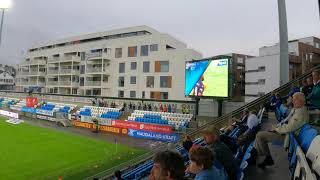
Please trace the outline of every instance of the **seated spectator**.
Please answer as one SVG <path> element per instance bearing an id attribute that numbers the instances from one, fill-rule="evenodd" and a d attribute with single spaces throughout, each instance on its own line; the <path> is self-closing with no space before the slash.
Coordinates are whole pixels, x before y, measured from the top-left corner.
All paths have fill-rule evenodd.
<path id="1" fill-rule="evenodd" d="M 239 168 L 237 160 L 233 157 L 232 151 L 222 142 L 220 140 L 220 136 L 219 131 L 220 130 L 215 127 L 211 126 L 213 127 L 209 127 L 203 131 L 202 132 L 204 141 L 205 141 L 208 146 L 209 150 L 210 148 L 214 154 L 214 158 L 215 156 L 217 161 L 218 160 L 226 170 L 229 178 L 232 180 L 236 179 L 236 176 Z"/>
<path id="2" fill-rule="evenodd" d="M 199 146 L 201 147 L 192 147 L 189 154 L 190 164 L 187 170 L 187 172 L 189 172 L 193 174 L 196 174 L 195 180 L 224 180 L 226 179 L 224 171 L 222 171 L 218 169 L 213 165 L 214 159 L 213 153 L 212 152 L 209 148 Z"/>
<path id="3" fill-rule="evenodd" d="M 166 150 L 161 152 L 156 153 L 153 159 L 154 164 L 150 174 L 148 178 L 148 180 L 184 180 L 185 170 L 184 161 L 182 157 L 179 153 L 171 151 Z"/>
<path id="4" fill-rule="evenodd" d="M 312 91 L 307 97 L 306 99 L 308 103 L 307 102 L 308 106 L 314 106 L 318 108 L 320 107 L 320 82 L 319 84 L 320 80 L 320 72 L 318 71 L 313 71 L 312 73 L 313 81 L 314 85 Z"/>
<path id="5" fill-rule="evenodd" d="M 259 119 L 258 119 L 256 111 L 251 111 L 248 118 L 247 123 L 248 129 L 242 134 L 237 138 L 238 145 L 240 146 L 244 146 L 244 149 L 254 140 L 256 135 L 258 131 L 260 126 L 259 125 Z"/>
<path id="6" fill-rule="evenodd" d="M 277 98 L 276 93 L 273 91 L 271 94 L 271 96 L 269 102 L 266 103 L 265 106 L 267 112 L 271 110 L 272 111 L 274 111 L 276 106 Z"/>
<path id="7" fill-rule="evenodd" d="M 306 81 L 307 85 L 302 88 L 302 91 L 304 94 L 306 98 L 312 91 L 313 87 L 314 86 L 312 77 L 308 77 Z"/>
<path id="8" fill-rule="evenodd" d="M 252 153 L 252 155 L 255 159 L 256 154 L 259 155 L 264 155 L 265 157 L 264 161 L 257 166 L 263 168 L 274 165 L 274 162 L 271 155 L 269 150 L 268 143 L 277 140 L 283 140 L 285 135 L 286 135 L 284 143 L 284 147 L 287 148 L 288 144 L 288 133 L 293 132 L 296 136 L 300 132 L 300 128 L 309 121 L 309 117 L 307 109 L 305 106 L 305 98 L 303 93 L 298 92 L 293 95 L 293 104 L 294 106 L 287 118 L 277 125 L 268 131 L 264 131 L 260 132 L 256 135 L 256 139 Z"/>
<path id="9" fill-rule="evenodd" d="M 291 89 L 288 94 L 288 95 L 283 98 L 284 99 L 288 99 L 288 98 L 293 96 L 293 94 L 297 93 L 295 92 L 300 92 L 300 89 L 298 83 L 294 83 L 291 85 Z"/>
<path id="10" fill-rule="evenodd" d="M 118 170 L 116 171 L 115 171 L 114 175 L 116 178 L 116 180 L 123 180 L 121 176 L 122 176 L 121 173 L 121 172 L 122 171 Z"/>
<path id="11" fill-rule="evenodd" d="M 190 137 L 191 136 L 185 135 L 184 138 L 183 145 L 184 149 L 188 151 L 188 153 L 190 149 L 193 145 L 193 143 Z"/>

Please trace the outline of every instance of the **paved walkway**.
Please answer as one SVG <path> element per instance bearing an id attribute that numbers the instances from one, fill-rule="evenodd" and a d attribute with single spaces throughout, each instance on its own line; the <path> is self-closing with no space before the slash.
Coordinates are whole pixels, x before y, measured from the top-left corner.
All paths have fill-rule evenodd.
<path id="1" fill-rule="evenodd" d="M 253 165 L 249 166 L 246 172 L 246 179 L 251 180 L 282 180 L 289 180 L 291 179 L 291 175 L 288 167 L 289 167 L 287 155 L 287 153 L 282 146 L 283 145 L 277 145 L 269 144 L 270 150 L 275 163 L 275 165 L 270 167 L 268 167 L 264 170 L 260 169 Z M 269 113 L 269 119 L 265 119 L 262 128 L 262 130 L 267 130 L 271 128 L 271 125 L 276 123 L 274 113 Z M 260 157 L 258 160 L 258 163 L 264 160 Z"/>

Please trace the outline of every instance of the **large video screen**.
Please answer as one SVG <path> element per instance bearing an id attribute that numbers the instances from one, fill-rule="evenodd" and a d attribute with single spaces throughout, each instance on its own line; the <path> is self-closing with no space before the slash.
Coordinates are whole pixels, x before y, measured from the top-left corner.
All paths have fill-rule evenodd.
<path id="1" fill-rule="evenodd" d="M 186 76 L 185 77 L 185 96 L 192 96 L 215 97 L 228 97 L 228 77 L 229 71 L 228 64 L 229 62 L 227 58 L 221 59 L 211 59 L 198 61 L 186 62 L 185 72 Z"/>

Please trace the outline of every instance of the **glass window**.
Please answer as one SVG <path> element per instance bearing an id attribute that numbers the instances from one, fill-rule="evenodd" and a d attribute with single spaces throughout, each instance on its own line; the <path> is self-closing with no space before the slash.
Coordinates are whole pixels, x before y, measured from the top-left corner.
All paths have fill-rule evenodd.
<path id="1" fill-rule="evenodd" d="M 137 66 L 137 62 L 131 62 L 131 70 L 136 70 Z"/>
<path id="2" fill-rule="evenodd" d="M 122 56 L 122 48 L 116 48 L 115 51 L 115 58 L 121 58 Z"/>
<path id="3" fill-rule="evenodd" d="M 140 55 L 143 56 L 148 56 L 149 48 L 149 46 L 148 45 L 144 45 L 142 46 L 141 47 L 141 51 Z"/>
<path id="4" fill-rule="evenodd" d="M 169 61 L 155 61 L 155 72 L 169 72 Z"/>
<path id="5" fill-rule="evenodd" d="M 146 72 L 150 72 L 150 62 L 149 61 L 145 61 L 144 63 L 143 61 L 143 72 L 148 73 Z"/>
<path id="6" fill-rule="evenodd" d="M 118 86 L 120 87 L 124 87 L 124 81 L 125 81 L 124 77 L 119 77 L 118 82 Z"/>
<path id="7" fill-rule="evenodd" d="M 160 76 L 160 88 L 171 88 L 171 76 Z"/>
<path id="8" fill-rule="evenodd" d="M 82 61 L 86 60 L 85 59 L 86 53 L 85 52 L 81 52 L 80 55 L 81 62 Z"/>
<path id="9" fill-rule="evenodd" d="M 145 91 L 142 91 L 142 98 L 145 98 Z"/>
<path id="10" fill-rule="evenodd" d="M 130 79 L 130 84 L 136 84 L 136 76 L 131 76 Z"/>
<path id="11" fill-rule="evenodd" d="M 160 98 L 163 99 L 168 99 L 168 92 L 160 92 Z"/>
<path id="12" fill-rule="evenodd" d="M 169 72 L 169 61 L 160 61 L 160 72 Z"/>
<path id="13" fill-rule="evenodd" d="M 136 91 L 130 91 L 130 98 L 135 98 L 136 96 Z"/>
<path id="14" fill-rule="evenodd" d="M 119 73 L 124 73 L 125 71 L 125 63 L 119 63 Z"/>
<path id="15" fill-rule="evenodd" d="M 134 47 L 128 47 L 128 57 L 137 57 L 137 46 L 132 46 Z"/>
<path id="16" fill-rule="evenodd" d="M 124 97 L 124 91 L 118 91 L 118 97 Z"/>
<path id="17" fill-rule="evenodd" d="M 154 76 L 147 76 L 146 83 L 146 87 L 151 88 L 155 87 L 154 86 Z"/>
<path id="18" fill-rule="evenodd" d="M 151 45 L 150 46 L 150 51 L 158 51 L 158 44 L 153 44 Z"/>

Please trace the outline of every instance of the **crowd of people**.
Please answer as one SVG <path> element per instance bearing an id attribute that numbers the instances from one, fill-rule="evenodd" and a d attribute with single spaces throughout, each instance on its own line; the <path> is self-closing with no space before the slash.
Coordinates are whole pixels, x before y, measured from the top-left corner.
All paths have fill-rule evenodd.
<path id="1" fill-rule="evenodd" d="M 133 112 L 135 110 L 154 111 L 157 112 L 165 112 L 176 113 L 179 105 L 175 104 L 155 103 L 135 102 L 120 102 L 116 103 L 115 101 L 109 101 L 102 98 L 93 98 L 95 99 L 91 99 L 92 105 L 92 106 L 105 107 L 116 108 L 120 108 L 121 111 L 129 112 Z M 181 107 L 181 113 L 186 114 L 190 114 L 191 110 L 191 105 L 187 104 L 182 104 Z"/>

